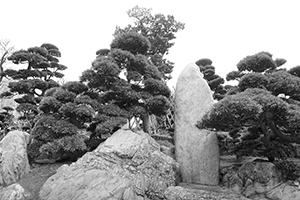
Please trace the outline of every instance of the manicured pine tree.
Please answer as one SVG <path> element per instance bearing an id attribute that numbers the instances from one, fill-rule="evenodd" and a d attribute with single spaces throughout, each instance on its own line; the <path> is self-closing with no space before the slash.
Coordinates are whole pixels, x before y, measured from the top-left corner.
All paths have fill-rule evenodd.
<path id="1" fill-rule="evenodd" d="M 22 115 L 23 119 L 32 119 L 38 112 L 37 108 L 40 101 L 46 90 L 53 87 L 58 87 L 59 85 L 55 80 L 63 77 L 65 75 L 60 72 L 68 68 L 60 63 L 58 59 L 61 55 L 59 49 L 54 45 L 45 43 L 39 47 L 32 47 L 25 50 L 19 50 L 12 53 L 7 59 L 20 66 L 21 69 L 16 70 L 14 69 L 7 69 L 4 71 L 4 75 L 9 78 L 15 80 L 9 83 L 10 92 L 23 95 L 22 97 L 14 100 L 20 105 L 16 108 Z"/>
<path id="2" fill-rule="evenodd" d="M 234 90 L 214 105 L 212 109 L 205 116 L 203 121 L 198 123 L 198 126 L 202 128 L 209 128 L 214 130 L 229 131 L 230 136 L 235 140 L 235 145 L 234 152 L 239 155 L 263 156 L 267 157 L 271 161 L 278 158 L 285 158 L 293 155 L 293 143 L 300 143 L 299 127 L 300 113 L 300 78 L 298 77 L 299 67 L 296 67 L 289 70 L 280 67 L 286 62 L 284 59 L 273 59 L 271 54 L 267 52 L 261 52 L 254 55 L 248 56 L 240 61 L 237 65 L 238 71 L 230 72 L 227 76 L 227 80 L 238 80 L 238 84 Z"/>
<path id="3" fill-rule="evenodd" d="M 98 56 L 94 61 L 91 68 L 83 72 L 80 79 L 84 83 L 94 92 L 99 92 L 101 105 L 95 119 L 93 129 L 94 133 L 92 137 L 96 138 L 100 138 L 107 133 L 123 125 L 126 121 L 136 117 L 142 120 L 142 127 L 145 132 L 149 132 L 150 127 L 149 114 L 160 115 L 165 114 L 169 107 L 169 102 L 170 90 L 164 82 L 162 74 L 154 64 L 148 59 L 148 55 L 151 45 L 147 38 L 135 32 L 129 32 L 117 36 L 112 42 L 109 51 L 101 52 L 97 51 Z"/>

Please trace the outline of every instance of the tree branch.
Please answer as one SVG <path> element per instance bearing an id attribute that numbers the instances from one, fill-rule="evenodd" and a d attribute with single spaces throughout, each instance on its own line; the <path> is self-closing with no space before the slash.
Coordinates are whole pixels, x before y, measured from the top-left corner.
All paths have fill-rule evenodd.
<path id="1" fill-rule="evenodd" d="M 266 125 L 263 121 L 262 123 L 261 121 L 260 126 L 263 132 L 264 136 L 264 141 L 266 145 L 267 148 L 271 147 L 270 146 L 270 133 L 269 135 L 268 131 L 266 127 Z"/>
<path id="2" fill-rule="evenodd" d="M 300 144 L 300 136 L 294 135 L 287 135 L 285 134 L 277 128 L 277 127 L 274 123 L 273 121 L 269 120 L 268 121 L 268 125 L 276 136 L 277 136 L 284 141 L 291 143 L 295 143 Z"/>
<path id="3" fill-rule="evenodd" d="M 1 58 L 0 65 L 0 81 L 1 83 L 4 76 L 3 71 L 4 73 L 3 64 L 5 63 L 7 54 L 10 52 L 6 51 L 2 56 Z"/>

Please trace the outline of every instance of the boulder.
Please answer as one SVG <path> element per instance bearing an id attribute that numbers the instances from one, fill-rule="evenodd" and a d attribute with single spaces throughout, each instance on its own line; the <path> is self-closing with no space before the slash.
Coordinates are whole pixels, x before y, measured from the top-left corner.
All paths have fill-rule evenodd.
<path id="1" fill-rule="evenodd" d="M 296 200 L 300 199 L 300 191 L 299 182 L 298 185 L 297 185 L 292 182 L 284 182 L 266 193 L 266 197 L 273 200 Z"/>
<path id="2" fill-rule="evenodd" d="M 13 183 L 15 184 L 9 185 L 10 186 L 4 188 L 0 188 L 0 200 L 25 200 L 25 191 L 23 187 L 17 183 Z"/>
<path id="3" fill-rule="evenodd" d="M 222 181 L 225 186 L 247 197 L 252 198 L 259 197 L 263 198 L 267 192 L 271 190 L 280 184 L 282 180 L 280 172 L 276 168 L 274 164 L 269 162 L 247 162 L 240 167 L 234 168 L 234 167 L 225 174 Z"/>
<path id="4" fill-rule="evenodd" d="M 69 165 L 64 165 L 57 170 L 56 174 L 49 178 L 42 187 L 39 195 L 42 200 L 87 200 L 104 199 L 141 200 L 148 199 L 158 200 L 164 198 L 164 191 L 170 186 L 175 185 L 178 179 L 179 171 L 179 167 L 175 160 L 159 151 L 160 147 L 158 143 L 146 133 L 142 132 L 135 133 L 129 130 L 124 130 L 120 129 L 104 142 L 99 145 L 94 151 L 87 153 L 76 162 Z"/>
<path id="5" fill-rule="evenodd" d="M 219 167 L 220 163 L 219 158 L 219 150 L 217 137 L 215 132 L 213 132 L 206 130 L 201 130 L 196 127 L 196 123 L 201 120 L 204 114 L 211 109 L 214 102 L 213 100 L 212 93 L 206 81 L 203 79 L 198 66 L 194 64 L 189 64 L 182 72 L 179 77 L 177 82 L 175 96 L 175 133 L 174 137 L 175 145 L 175 153 L 176 159 L 180 166 L 180 170 L 183 182 L 208 185 L 218 185 L 219 179 Z"/>
<path id="6" fill-rule="evenodd" d="M 175 159 L 175 148 L 173 147 L 161 146 L 161 149 L 160 147 L 161 152 Z"/>
<path id="7" fill-rule="evenodd" d="M 25 132 L 16 130 L 14 131 L 10 131 L 0 142 L 0 164 L 1 162 L 0 169 L 0 186 L 5 186 L 15 182 L 19 180 L 19 179 L 30 171 L 30 167 L 27 154 L 27 145 L 30 140 L 30 135 Z"/>
<path id="8" fill-rule="evenodd" d="M 214 188 L 210 186 L 211 187 L 204 187 L 199 185 L 197 186 L 190 185 L 186 186 L 170 186 L 165 192 L 165 199 L 168 200 L 247 200 L 249 199 L 239 194 L 237 194 L 227 189 L 228 190 L 218 187 Z"/>
<path id="9" fill-rule="evenodd" d="M 167 155 L 175 159 L 175 149 L 173 137 L 172 137 L 168 135 L 161 135 L 155 134 L 150 136 L 155 139 L 155 140 L 160 146 L 160 150 Z"/>

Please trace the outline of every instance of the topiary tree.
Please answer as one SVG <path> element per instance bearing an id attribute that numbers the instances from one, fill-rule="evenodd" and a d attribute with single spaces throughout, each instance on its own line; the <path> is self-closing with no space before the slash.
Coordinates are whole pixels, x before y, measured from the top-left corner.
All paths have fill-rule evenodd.
<path id="1" fill-rule="evenodd" d="M 16 70 L 12 69 L 8 69 L 4 71 L 4 75 L 16 81 L 10 82 L 9 85 L 10 91 L 14 93 L 24 95 L 21 97 L 14 100 L 20 105 L 16 108 L 21 114 L 23 119 L 31 120 L 38 112 L 37 108 L 39 104 L 41 98 L 44 94 L 47 89 L 54 87 L 58 87 L 60 85 L 53 79 L 62 78 L 64 75 L 60 72 L 68 68 L 65 66 L 60 64 L 58 59 L 61 55 L 59 50 L 55 45 L 45 43 L 39 47 L 31 47 L 26 50 L 22 50 L 16 51 L 10 55 L 7 59 L 11 61 L 15 64 L 23 64 L 28 65 L 23 69 Z"/>
<path id="2" fill-rule="evenodd" d="M 235 80 L 239 81 L 241 77 L 248 73 L 254 73 L 252 72 L 261 73 L 266 73 L 271 72 L 275 70 L 278 70 L 282 65 L 286 63 L 285 59 L 278 58 L 274 60 L 273 60 L 272 56 L 269 52 L 265 52 L 263 51 L 256 54 L 249 56 L 246 57 L 240 61 L 237 65 L 237 70 L 235 71 L 229 72 L 226 77 L 226 81 Z"/>
<path id="3" fill-rule="evenodd" d="M 84 134 L 80 134 L 81 130 L 86 128 L 86 123 L 91 123 L 98 105 L 97 101 L 86 94 L 88 87 L 82 83 L 75 81 L 65 83 L 65 84 L 60 87 L 55 87 L 47 90 L 39 105 L 39 109 L 41 112 L 37 118 L 31 133 L 34 139 L 33 143 L 29 145 L 29 156 L 34 160 L 39 160 L 43 158 L 58 160 L 68 159 L 75 160 L 88 150 L 85 141 L 89 139 L 89 135 Z"/>
<path id="4" fill-rule="evenodd" d="M 149 114 L 160 115 L 165 114 L 169 107 L 169 102 L 170 90 L 164 82 L 162 75 L 157 68 L 148 58 L 148 52 L 150 49 L 150 43 L 146 37 L 134 32 L 131 32 L 118 35 L 112 42 L 110 52 L 104 55 L 100 54 L 93 63 L 91 69 L 85 70 L 80 78 L 82 82 L 86 83 L 91 90 L 100 94 L 99 100 L 101 104 L 93 126 L 93 137 L 98 138 L 106 132 L 122 126 L 128 119 L 129 121 L 134 117 L 138 118 L 142 120 L 142 127 L 145 132 L 149 132 L 150 126 Z"/>
<path id="5" fill-rule="evenodd" d="M 212 62 L 211 60 L 207 58 L 202 58 L 204 59 L 199 59 L 196 63 L 199 67 L 200 71 L 203 75 L 203 78 L 207 81 L 210 88 L 213 92 L 213 95 L 214 99 L 219 100 L 223 98 L 226 93 L 226 89 L 223 85 L 225 81 L 224 80 L 223 78 L 216 74 L 215 73 L 215 68 L 216 67 L 212 66 Z"/>
<path id="6" fill-rule="evenodd" d="M 151 45 L 148 50 L 147 55 L 153 64 L 161 73 L 163 77 L 163 80 L 167 80 L 171 79 L 171 72 L 173 71 L 174 63 L 169 61 L 165 57 L 169 52 L 169 50 L 174 44 L 173 40 L 176 39 L 175 34 L 179 31 L 184 29 L 184 23 L 179 22 L 175 20 L 174 16 L 170 15 L 156 14 L 152 14 L 151 9 L 135 6 L 127 12 L 128 16 L 133 20 L 133 24 L 131 24 L 122 29 L 118 25 L 113 36 L 117 36 L 124 33 L 132 32 L 136 32 L 142 35 L 148 39 Z"/>
<path id="7" fill-rule="evenodd" d="M 229 131 L 229 135 L 232 137 L 235 144 L 234 153 L 241 155 L 262 156 L 266 157 L 271 161 L 277 158 L 283 159 L 294 155 L 294 143 L 300 144 L 299 126 L 300 112 L 299 96 L 300 88 L 300 78 L 294 75 L 296 69 L 292 69 L 288 71 L 279 68 L 284 61 L 283 59 L 277 61 L 272 59 L 272 55 L 267 52 L 259 52 L 261 53 L 246 57 L 237 64 L 238 70 L 227 75 L 227 79 L 234 79 L 239 81 L 235 91 L 214 105 L 212 109 L 205 115 L 203 121 L 198 123 L 198 127 L 224 131 Z"/>

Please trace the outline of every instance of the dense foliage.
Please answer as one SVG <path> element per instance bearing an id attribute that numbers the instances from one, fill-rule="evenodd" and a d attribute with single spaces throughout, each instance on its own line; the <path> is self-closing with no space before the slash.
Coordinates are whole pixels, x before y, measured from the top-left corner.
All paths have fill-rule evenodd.
<path id="1" fill-rule="evenodd" d="M 0 111 L 0 140 L 7 134 L 11 127 L 14 122 L 13 121 L 13 114 L 11 113 L 14 109 L 10 107 L 2 107 Z"/>
<path id="2" fill-rule="evenodd" d="M 96 52 L 97 58 L 93 63 L 91 69 L 85 71 L 81 77 L 81 81 L 87 84 L 91 91 L 100 94 L 99 99 L 100 105 L 96 115 L 88 129 L 93 132 L 90 142 L 92 146 L 105 139 L 127 122 L 130 129 L 135 130 L 139 128 L 141 121 L 143 130 L 147 132 L 151 132 L 155 129 L 152 123 L 153 115 L 162 116 L 168 112 L 170 104 L 169 102 L 170 90 L 164 82 L 170 78 L 174 63 L 168 61 L 165 57 L 168 53 L 170 48 L 174 45 L 175 34 L 180 30 L 184 30 L 184 24 L 176 21 L 173 16 L 169 15 L 158 14 L 152 15 L 151 9 L 142 8 L 137 6 L 128 11 L 128 16 L 133 19 L 133 23 L 123 28 L 117 27 L 114 34 L 115 38 L 112 42 L 109 49 L 101 49 Z"/>
<path id="3" fill-rule="evenodd" d="M 175 34 L 179 31 L 184 29 L 184 23 L 179 22 L 175 20 L 174 16 L 170 15 L 156 14 L 151 14 L 151 9 L 136 6 L 127 12 L 128 16 L 133 19 L 133 24 L 128 25 L 123 29 L 117 26 L 114 35 L 117 36 L 124 33 L 132 32 L 136 32 L 142 35 L 148 39 L 151 45 L 147 51 L 147 55 L 151 61 L 158 69 L 161 73 L 165 81 L 171 79 L 171 72 L 173 71 L 174 63 L 166 59 L 165 57 L 169 52 L 169 50 L 174 44 L 173 40 L 176 39 Z"/>
<path id="4" fill-rule="evenodd" d="M 212 62 L 211 60 L 207 58 L 202 58 L 204 59 L 199 59 L 196 63 L 199 67 L 200 71 L 203 75 L 203 78 L 207 81 L 210 88 L 213 92 L 213 95 L 214 99 L 219 100 L 223 98 L 226 93 L 226 90 L 224 86 L 223 87 L 224 82 L 225 82 L 223 78 L 216 74 L 215 73 L 215 68 L 216 67 L 212 66 Z"/>
<path id="5" fill-rule="evenodd" d="M 23 119 L 32 120 L 34 116 L 38 114 L 38 105 L 40 101 L 46 90 L 50 88 L 59 86 L 59 84 L 53 79 L 58 78 L 62 78 L 64 75 L 60 72 L 68 68 L 65 66 L 60 64 L 58 59 L 61 55 L 59 49 L 55 46 L 51 44 L 44 44 L 39 47 L 32 47 L 25 50 L 21 50 L 13 52 L 7 59 L 16 64 L 23 66 L 25 65 L 25 68 L 17 70 L 11 69 L 7 69 L 4 71 L 4 75 L 9 78 L 13 79 L 14 81 L 9 83 L 10 92 L 23 95 L 22 97 L 15 99 L 15 100 L 19 105 L 16 110 L 21 113 Z"/>
<path id="6" fill-rule="evenodd" d="M 0 77 L 6 77 L 11 80 L 9 84 L 10 91 L 0 96 L 20 95 L 15 101 L 19 104 L 16 110 L 21 114 L 20 119 L 31 123 L 26 130 L 32 134 L 33 138 L 32 143 L 28 146 L 30 158 L 36 160 L 51 159 L 58 160 L 68 158 L 94 148 L 122 126 L 128 122 L 131 129 L 138 128 L 142 125 L 144 131 L 149 132 L 151 128 L 151 121 L 149 116 L 153 115 L 162 116 L 168 112 L 170 105 L 170 91 L 166 84 L 166 80 L 170 79 L 174 64 L 165 58 L 174 43 L 175 35 L 178 31 L 184 29 L 184 24 L 176 21 L 173 16 L 160 14 L 151 15 L 151 9 L 136 7 L 128 11 L 128 16 L 133 19 L 133 24 L 123 28 L 117 27 L 114 34 L 115 38 L 112 42 L 109 49 L 101 49 L 96 52 L 97 57 L 92 64 L 91 68 L 85 71 L 80 78 L 82 82 L 68 82 L 61 86 L 56 82 L 65 75 L 61 72 L 68 67 L 59 63 L 60 51 L 55 45 L 46 43 L 38 47 L 33 47 L 12 52 L 11 49 L 4 49 L 1 61 Z M 17 65 L 18 69 L 14 68 L 3 70 L 3 62 L 8 60 Z M 0 114 L 4 122 L 1 126 L 6 127 L 9 120 L 9 112 L 5 112 Z M 137 122 L 133 128 L 133 121 Z"/>
<path id="7" fill-rule="evenodd" d="M 109 133 L 118 128 L 128 121 L 135 117 L 141 119 L 143 123 L 143 130 L 149 133 L 149 114 L 160 115 L 165 114 L 169 107 L 169 102 L 170 90 L 164 82 L 162 75 L 154 64 L 149 60 L 147 55 L 151 45 L 147 38 L 135 32 L 129 32 L 117 36 L 111 43 L 111 49 L 104 54 L 98 52 L 98 56 L 92 64 L 91 69 L 84 71 L 80 80 L 87 84 L 90 89 L 99 93 L 101 105 L 92 125 L 91 128 L 94 133 L 93 137 L 98 138 L 102 138 Z"/>
<path id="8" fill-rule="evenodd" d="M 39 105 L 40 114 L 36 117 L 35 124 L 31 132 L 34 140 L 29 146 L 29 156 L 35 160 L 44 159 L 44 158 L 57 160 L 70 159 L 76 159 L 88 150 L 88 149 L 85 143 L 89 138 L 85 131 L 79 131 L 86 128 L 85 124 L 91 122 L 95 114 L 95 110 L 97 107 L 97 101 L 91 98 L 85 93 L 89 89 L 83 83 L 73 81 L 75 82 L 66 82 L 62 87 L 55 87 L 47 90 Z"/>
<path id="9" fill-rule="evenodd" d="M 262 52 L 247 57 L 240 61 L 237 65 L 238 70 L 227 74 L 227 80 L 238 80 L 238 86 L 223 99 L 214 105 L 210 112 L 206 114 L 203 121 L 198 123 L 199 127 L 211 128 L 217 130 L 228 131 L 234 142 L 233 152 L 239 155 L 264 156 L 272 160 L 275 158 L 285 158 L 294 154 L 294 147 L 293 143 L 300 143 L 299 127 L 300 111 L 299 103 L 300 79 L 296 74 L 297 68 L 293 68 L 288 71 L 279 67 L 286 62 L 284 59 L 273 59 L 271 54 L 267 52 Z"/>

